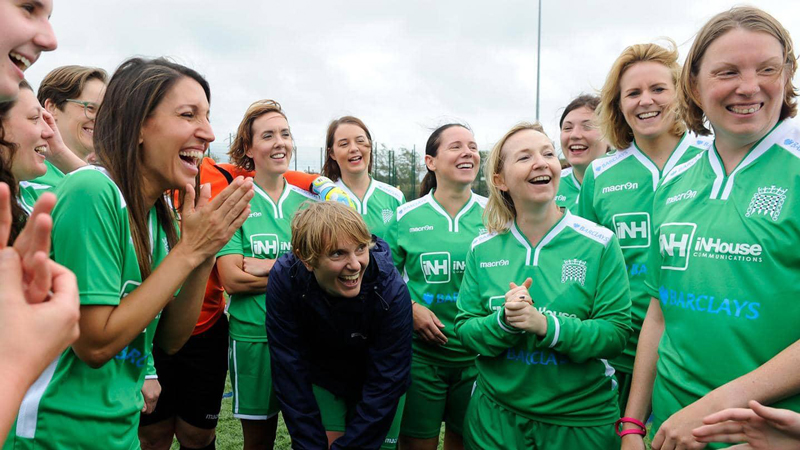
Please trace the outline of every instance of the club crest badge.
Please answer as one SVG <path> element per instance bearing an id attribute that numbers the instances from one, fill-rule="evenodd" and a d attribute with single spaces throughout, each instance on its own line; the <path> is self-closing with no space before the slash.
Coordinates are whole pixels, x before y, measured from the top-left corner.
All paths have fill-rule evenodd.
<path id="1" fill-rule="evenodd" d="M 773 186 L 759 188 L 752 198 L 745 215 L 746 217 L 750 217 L 754 215 L 759 216 L 765 216 L 770 217 L 773 221 L 777 221 L 782 211 L 786 198 L 786 194 L 789 190 Z"/>
<path id="2" fill-rule="evenodd" d="M 584 286 L 586 275 L 586 261 L 574 259 L 569 260 L 565 260 L 562 266 L 562 270 L 561 283 L 576 282 Z"/>

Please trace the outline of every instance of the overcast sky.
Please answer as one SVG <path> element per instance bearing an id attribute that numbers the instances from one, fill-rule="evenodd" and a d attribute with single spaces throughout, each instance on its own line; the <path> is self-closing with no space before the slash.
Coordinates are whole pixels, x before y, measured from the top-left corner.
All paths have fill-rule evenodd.
<path id="1" fill-rule="evenodd" d="M 56 0 L 51 20 L 59 42 L 57 51 L 45 54 L 25 75 L 35 87 L 52 68 L 70 63 L 102 67 L 111 73 L 124 60 L 132 55 L 168 56 L 205 74 L 212 88 L 212 122 L 217 138 L 211 149 L 221 155 L 250 102 L 268 97 L 283 104 L 299 148 L 299 167 L 319 167 L 319 153 L 329 121 L 344 114 L 359 116 L 368 125 L 375 140 L 390 147 L 415 146 L 421 152 L 432 129 L 451 120 L 466 121 L 473 129 L 480 149 L 487 149 L 519 120 L 535 120 L 536 100 L 537 1 L 425 0 L 275 1 L 159 0 Z M 612 1 L 542 0 L 541 120 L 551 138 L 558 142 L 558 119 L 565 105 L 580 93 L 593 93 L 600 88 L 613 61 L 627 45 L 670 37 L 677 42 L 683 59 L 697 30 L 713 15 L 740 3 L 722 0 Z M 755 4 L 777 17 L 800 44 L 800 2 L 789 0 L 761 0 Z"/>

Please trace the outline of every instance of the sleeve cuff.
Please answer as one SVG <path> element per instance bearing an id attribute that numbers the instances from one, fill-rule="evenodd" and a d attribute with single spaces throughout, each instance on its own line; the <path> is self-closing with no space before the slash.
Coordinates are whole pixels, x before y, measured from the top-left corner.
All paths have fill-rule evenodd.
<path id="1" fill-rule="evenodd" d="M 549 314 L 545 314 L 548 326 L 546 335 L 542 338 L 542 342 L 550 348 L 554 348 L 559 342 L 561 329 L 560 331 L 561 326 L 559 320 L 553 315 Z"/>
<path id="2" fill-rule="evenodd" d="M 525 332 L 523 330 L 519 330 L 512 326 L 506 324 L 504 320 L 504 309 L 499 310 L 496 315 L 497 319 L 497 322 L 500 328 L 504 331 L 508 333 L 515 334 L 521 334 Z"/>
<path id="3" fill-rule="evenodd" d="M 154 375 L 145 375 L 145 380 L 149 380 L 156 379 L 156 380 L 158 379 L 158 375 L 156 374 L 152 374 Z"/>

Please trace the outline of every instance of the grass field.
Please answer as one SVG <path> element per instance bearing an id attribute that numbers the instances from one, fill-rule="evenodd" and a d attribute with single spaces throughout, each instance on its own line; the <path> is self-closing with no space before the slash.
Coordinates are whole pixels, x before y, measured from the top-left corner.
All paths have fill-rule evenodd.
<path id="1" fill-rule="evenodd" d="M 239 421 L 232 416 L 232 397 L 228 396 L 223 399 L 219 422 L 217 428 L 217 437 L 216 448 L 219 450 L 238 450 L 242 449 L 243 441 L 241 426 Z M 283 420 L 281 416 L 279 421 L 275 446 L 275 450 L 291 450 L 291 441 Z M 232 390 L 229 377 L 226 381 L 225 392 L 229 394 Z M 179 450 L 179 444 L 175 440 L 170 450 Z M 440 437 L 439 450 L 442 450 L 443 430 Z M 646 438 L 646 448 L 649 448 L 649 440 Z"/>
<path id="2" fill-rule="evenodd" d="M 220 450 L 241 450 L 243 443 L 242 431 L 240 422 L 232 416 L 232 397 L 228 396 L 223 398 L 219 421 L 216 432 L 217 434 L 216 449 Z M 275 450 L 291 450 L 291 441 L 289 435 L 281 416 L 279 421 L 275 446 Z M 226 386 L 225 391 L 226 395 L 232 392 L 232 388 L 229 377 L 226 381 Z M 171 450 L 179 450 L 179 445 L 176 439 L 171 447 Z M 442 448 L 441 441 L 438 449 Z"/>

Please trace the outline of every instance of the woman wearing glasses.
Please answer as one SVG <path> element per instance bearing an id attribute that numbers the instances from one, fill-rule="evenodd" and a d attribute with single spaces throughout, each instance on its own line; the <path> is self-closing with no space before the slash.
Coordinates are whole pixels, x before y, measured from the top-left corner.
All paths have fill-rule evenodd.
<path id="1" fill-rule="evenodd" d="M 107 75 L 103 69 L 73 65 L 56 68 L 46 76 L 39 87 L 38 96 L 39 101 L 55 119 L 67 147 L 81 159 L 85 161 L 94 151 L 93 138 L 96 114 L 102 102 L 106 87 Z"/>

